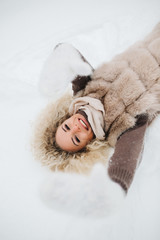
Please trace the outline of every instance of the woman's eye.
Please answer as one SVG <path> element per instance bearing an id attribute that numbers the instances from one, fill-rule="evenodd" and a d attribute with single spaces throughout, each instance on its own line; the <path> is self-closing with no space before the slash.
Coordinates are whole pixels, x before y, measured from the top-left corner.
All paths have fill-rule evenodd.
<path id="1" fill-rule="evenodd" d="M 69 126 L 66 124 L 65 123 L 65 128 L 68 130 L 70 130 Z"/>
<path id="2" fill-rule="evenodd" d="M 76 135 L 75 138 L 78 143 L 80 143 L 80 141 L 78 137 Z"/>

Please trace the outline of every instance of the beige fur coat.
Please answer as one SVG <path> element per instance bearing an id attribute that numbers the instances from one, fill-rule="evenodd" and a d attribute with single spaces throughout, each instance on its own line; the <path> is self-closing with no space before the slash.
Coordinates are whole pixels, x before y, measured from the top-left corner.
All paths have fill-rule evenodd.
<path id="1" fill-rule="evenodd" d="M 114 147 L 118 137 L 125 131 L 135 125 L 136 121 L 136 116 L 143 114 L 148 114 L 151 121 L 160 110 L 160 22 L 149 35 L 142 41 L 138 42 L 132 46 L 123 53 L 118 55 L 111 61 L 104 64 L 94 71 L 90 81 L 86 85 L 84 89 L 82 89 L 75 94 L 75 97 L 79 97 L 88 96 L 100 99 L 104 106 L 105 110 L 105 130 L 109 144 Z M 75 84 L 80 84 L 76 81 L 73 89 L 76 88 Z"/>
<path id="2" fill-rule="evenodd" d="M 42 72 L 42 91 L 48 89 L 48 96 L 51 91 L 54 95 L 55 84 L 54 79 L 58 82 L 61 89 L 61 83 L 65 82 L 68 70 L 66 72 L 66 62 L 70 61 L 71 76 L 66 79 L 72 80 L 72 86 L 75 96 L 73 97 L 88 96 L 95 97 L 99 99 L 103 102 L 106 114 L 105 121 L 106 141 L 99 141 L 96 139 L 87 146 L 84 152 L 70 154 L 63 151 L 59 151 L 54 144 L 56 129 L 59 124 L 68 117 L 68 108 L 73 98 L 70 94 L 66 94 L 56 101 L 47 105 L 37 118 L 34 125 L 32 144 L 33 153 L 36 159 L 40 160 L 43 164 L 48 166 L 53 170 L 59 170 L 69 172 L 89 173 L 95 163 L 100 162 L 106 166 L 108 160 L 113 153 L 114 146 L 120 134 L 127 129 L 134 126 L 136 122 L 136 116 L 142 114 L 148 114 L 151 121 L 160 110 L 160 22 L 145 40 L 137 43 L 121 54 L 117 56 L 111 61 L 102 65 L 98 69 L 94 70 L 73 46 L 62 44 L 60 48 L 55 48 L 50 58 L 47 60 Z M 75 61 L 78 64 L 75 66 Z M 59 76 L 58 81 L 57 76 Z"/>

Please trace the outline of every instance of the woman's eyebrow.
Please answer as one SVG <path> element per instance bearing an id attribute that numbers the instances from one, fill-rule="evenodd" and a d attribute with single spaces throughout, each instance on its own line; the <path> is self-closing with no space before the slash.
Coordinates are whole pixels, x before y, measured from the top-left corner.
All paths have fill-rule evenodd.
<path id="1" fill-rule="evenodd" d="M 72 141 L 74 145 L 78 146 L 80 146 L 75 143 L 73 138 L 71 138 Z"/>

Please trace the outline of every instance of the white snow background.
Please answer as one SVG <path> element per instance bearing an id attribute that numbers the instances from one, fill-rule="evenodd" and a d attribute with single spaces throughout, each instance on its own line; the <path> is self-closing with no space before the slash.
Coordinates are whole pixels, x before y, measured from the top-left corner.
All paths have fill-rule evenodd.
<path id="1" fill-rule="evenodd" d="M 137 172 L 133 183 L 128 193 L 125 205 L 122 211 L 112 218 L 105 217 L 96 219 L 79 217 L 49 208 L 41 199 L 39 190 L 45 178 L 53 174 L 39 163 L 34 160 L 30 148 L 30 137 L 32 133 L 32 123 L 43 107 L 50 101 L 40 95 L 37 88 L 37 84 L 42 66 L 44 62 L 56 44 L 60 42 L 68 42 L 74 44 L 91 64 L 94 68 L 106 60 L 110 60 L 113 56 L 125 49 L 137 40 L 143 39 L 160 19 L 160 0 L 124 1 L 111 0 L 83 0 L 79 1 L 69 0 L 59 0 L 55 1 L 43 0 L 0 0 L 0 7 L 0 240 L 91 240 L 118 240 L 160 240 L 160 137 L 160 117 L 148 128 L 142 162 Z"/>

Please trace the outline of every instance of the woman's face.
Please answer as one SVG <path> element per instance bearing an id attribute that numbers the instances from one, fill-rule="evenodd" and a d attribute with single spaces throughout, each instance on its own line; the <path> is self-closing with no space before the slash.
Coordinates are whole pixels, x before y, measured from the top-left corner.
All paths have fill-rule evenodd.
<path id="1" fill-rule="evenodd" d="M 59 146 L 62 149 L 69 152 L 76 152 L 80 150 L 86 146 L 88 142 L 92 140 L 94 135 L 93 134 L 92 130 L 88 122 L 83 115 L 82 115 L 78 113 L 65 120 L 58 128 L 56 134 L 56 142 Z"/>

